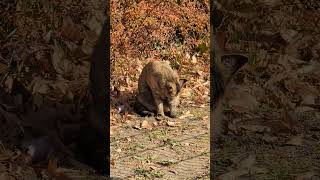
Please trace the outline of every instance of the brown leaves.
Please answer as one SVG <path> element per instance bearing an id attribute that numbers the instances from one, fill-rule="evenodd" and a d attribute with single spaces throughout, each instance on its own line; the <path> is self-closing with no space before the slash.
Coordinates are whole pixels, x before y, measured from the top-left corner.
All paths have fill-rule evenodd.
<path id="1" fill-rule="evenodd" d="M 239 86 L 238 87 L 234 87 L 234 88 L 230 90 L 229 95 L 230 96 L 226 95 L 228 100 L 227 100 L 229 104 L 235 111 L 240 113 L 243 112 L 249 112 L 255 110 L 258 106 L 258 102 L 255 97 L 248 92 L 249 91 Z M 231 95 L 232 93 L 232 97 Z"/>
<path id="2" fill-rule="evenodd" d="M 145 120 L 143 120 L 142 124 L 141 122 L 141 127 L 145 129 L 151 130 L 152 129 L 152 125 L 149 121 Z"/>
<path id="3" fill-rule="evenodd" d="M 300 124 L 296 117 L 296 115 L 294 112 L 286 110 L 283 110 L 281 114 L 278 114 L 278 118 L 274 119 L 265 120 L 264 125 L 270 128 L 272 133 L 277 134 L 283 133 L 288 134 L 286 133 L 296 134 L 300 132 Z"/>
<path id="4" fill-rule="evenodd" d="M 310 172 L 307 172 L 297 176 L 295 179 L 296 180 L 315 180 L 320 178 L 320 177 L 319 173 L 312 171 L 308 171 Z"/>
<path id="5" fill-rule="evenodd" d="M 253 154 L 245 154 L 234 159 L 234 168 L 229 172 L 222 175 L 217 178 L 223 180 L 243 179 L 251 179 L 253 178 L 251 174 L 255 174 L 262 173 L 266 172 L 266 169 L 257 167 L 255 166 L 256 164 L 256 156 Z"/>
<path id="6" fill-rule="evenodd" d="M 72 64 L 66 59 L 64 50 L 61 47 L 56 41 L 53 51 L 54 49 L 52 56 L 52 63 L 54 68 L 58 74 L 64 75 L 68 75 L 68 74 L 72 68 Z"/>
<path id="7" fill-rule="evenodd" d="M 302 135 L 298 135 L 298 136 L 291 137 L 291 139 L 285 144 L 287 145 L 302 146 L 304 142 L 303 136 Z"/>
<path id="8" fill-rule="evenodd" d="M 73 21 L 70 16 L 67 16 L 63 18 L 63 21 L 61 29 L 61 33 L 63 37 L 69 40 L 74 41 L 80 41 L 82 39 L 81 32 L 79 28 Z"/>

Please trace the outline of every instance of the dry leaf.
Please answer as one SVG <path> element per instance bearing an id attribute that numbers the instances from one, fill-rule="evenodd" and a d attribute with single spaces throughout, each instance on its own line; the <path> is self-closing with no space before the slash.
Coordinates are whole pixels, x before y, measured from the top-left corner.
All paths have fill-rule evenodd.
<path id="1" fill-rule="evenodd" d="M 186 53 L 186 56 L 185 56 L 188 61 L 190 58 L 190 54 L 188 53 Z"/>
<path id="2" fill-rule="evenodd" d="M 54 51 L 52 55 L 52 62 L 53 66 L 57 73 L 62 74 L 63 72 L 60 68 L 60 66 L 59 65 L 64 57 L 64 53 L 63 49 L 59 46 L 57 42 L 55 42 Z"/>
<path id="3" fill-rule="evenodd" d="M 192 93 L 190 92 L 192 91 L 191 88 L 190 88 L 186 87 L 188 88 L 183 88 L 181 94 L 179 95 L 183 98 L 187 98 L 190 97 Z"/>
<path id="4" fill-rule="evenodd" d="M 117 151 L 115 152 L 121 153 L 122 152 L 121 148 L 119 148 L 115 150 Z"/>
<path id="5" fill-rule="evenodd" d="M 249 171 L 247 170 L 234 170 L 219 176 L 218 179 L 221 180 L 238 180 L 241 176 L 248 175 L 249 173 Z"/>
<path id="6" fill-rule="evenodd" d="M 295 39 L 298 34 L 298 32 L 292 29 L 289 29 L 281 28 L 280 33 L 283 39 L 288 42 L 291 43 L 295 41 L 297 39 Z"/>
<path id="7" fill-rule="evenodd" d="M 303 135 L 299 135 L 295 136 L 291 138 L 290 139 L 286 144 L 287 145 L 302 146 L 304 142 L 304 138 Z"/>
<path id="8" fill-rule="evenodd" d="M 291 71 L 286 71 L 272 76 L 263 86 L 268 88 L 272 88 L 275 83 L 279 82 L 284 79 L 287 78 L 293 79 L 297 79 L 297 75 L 296 71 L 293 71 L 289 70 Z"/>
<path id="9" fill-rule="evenodd" d="M 194 64 L 198 63 L 197 62 L 197 59 L 194 54 L 192 57 L 191 63 Z"/>
<path id="10" fill-rule="evenodd" d="M 266 6 L 271 6 L 272 7 L 277 6 L 281 4 L 281 1 L 275 0 L 262 0 L 264 4 L 268 5 Z"/>
<path id="11" fill-rule="evenodd" d="M 8 76 L 5 82 L 5 88 L 6 92 L 11 93 L 14 81 L 14 79 L 10 76 Z"/>
<path id="12" fill-rule="evenodd" d="M 167 121 L 167 125 L 171 127 L 174 127 L 175 126 L 175 122 Z"/>
<path id="13" fill-rule="evenodd" d="M 52 31 L 53 30 L 49 30 L 43 37 L 43 38 L 47 44 L 48 43 L 49 43 L 51 39 Z"/>
<path id="14" fill-rule="evenodd" d="M 0 175 L 0 180 L 16 180 L 16 178 L 15 178 L 8 173 L 6 172 L 2 173 Z"/>
<path id="15" fill-rule="evenodd" d="M 245 154 L 244 155 L 240 155 L 240 156 L 233 159 L 234 163 L 237 164 L 236 169 L 229 172 L 218 177 L 219 179 L 228 180 L 239 180 L 243 179 L 243 180 L 247 179 L 251 179 L 254 178 L 249 175 L 252 173 L 263 173 L 267 171 L 267 170 L 263 168 L 259 168 L 254 166 L 256 163 L 256 156 L 253 154 L 248 154 L 250 155 Z"/>
<path id="16" fill-rule="evenodd" d="M 183 114 L 183 115 L 179 117 L 179 119 L 183 119 L 187 117 L 191 117 L 194 115 L 190 114 L 190 113 L 189 109 L 188 111 Z"/>
<path id="17" fill-rule="evenodd" d="M 268 132 L 270 132 L 271 131 L 269 127 L 264 126 L 260 125 L 240 125 L 239 127 L 246 130 L 259 133 Z"/>
<path id="18" fill-rule="evenodd" d="M 102 29 L 102 25 L 101 23 L 97 21 L 96 17 L 92 16 L 94 17 L 90 17 L 92 18 L 87 22 L 87 26 L 91 31 L 95 31 L 96 34 L 99 35 Z"/>
<path id="19" fill-rule="evenodd" d="M 110 164 L 114 166 L 115 164 L 115 160 L 113 159 L 111 159 Z"/>
<path id="20" fill-rule="evenodd" d="M 153 128 L 152 125 L 151 123 L 150 125 L 150 122 L 146 120 L 145 120 L 141 123 L 141 127 L 145 129 L 151 130 Z"/>
<path id="21" fill-rule="evenodd" d="M 81 47 L 82 52 L 86 54 L 86 55 L 90 55 L 93 51 L 93 43 L 85 39 L 84 40 Z"/>
<path id="22" fill-rule="evenodd" d="M 255 165 L 256 161 L 256 156 L 253 154 L 249 154 L 247 157 L 243 158 L 242 157 L 238 163 L 239 165 L 238 164 L 238 169 L 249 169 Z"/>
<path id="23" fill-rule="evenodd" d="M 252 111 L 259 106 L 258 102 L 254 96 L 250 94 L 245 90 L 240 88 L 241 87 L 237 87 L 230 90 L 230 92 L 228 92 L 228 98 L 227 96 L 228 102 L 228 103 L 234 111 L 241 113 L 243 112 Z M 232 97 L 231 95 L 232 93 Z"/>
<path id="24" fill-rule="evenodd" d="M 277 137 L 268 135 L 269 134 L 267 134 L 263 136 L 262 139 L 264 141 L 268 143 L 274 143 L 279 139 Z"/>
<path id="25" fill-rule="evenodd" d="M 137 124 L 133 126 L 134 129 L 138 129 L 138 130 L 142 129 L 140 125 L 138 124 Z"/>
<path id="26" fill-rule="evenodd" d="M 293 133 L 299 133 L 297 132 L 301 129 L 299 129 L 299 123 L 295 116 L 295 113 L 291 111 L 290 113 L 286 110 L 284 109 L 282 113 L 282 117 L 281 121 L 283 126 L 285 127 Z"/>
<path id="27" fill-rule="evenodd" d="M 31 81 L 30 85 L 32 90 L 32 94 L 38 94 L 36 93 L 43 94 L 47 94 L 49 91 L 49 84 L 51 84 L 51 82 L 41 78 L 42 77 L 36 77 Z"/>
<path id="28" fill-rule="evenodd" d="M 2 73 L 7 72 L 8 69 L 8 65 L 1 62 L 0 63 L 0 74 L 4 74 Z"/>
<path id="29" fill-rule="evenodd" d="M 320 177 L 319 173 L 313 172 L 307 172 L 307 173 L 300 175 L 295 178 L 295 180 L 316 180 L 320 179 Z"/>
<path id="30" fill-rule="evenodd" d="M 65 16 L 67 17 L 64 17 L 61 29 L 61 33 L 64 38 L 74 41 L 80 41 L 82 37 L 81 34 L 81 32 L 79 28 L 73 21 L 70 16 Z"/>

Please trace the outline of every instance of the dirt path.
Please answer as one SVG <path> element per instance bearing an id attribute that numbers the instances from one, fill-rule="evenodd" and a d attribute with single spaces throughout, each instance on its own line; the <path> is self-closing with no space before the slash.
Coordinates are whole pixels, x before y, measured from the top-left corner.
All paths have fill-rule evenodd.
<path id="1" fill-rule="evenodd" d="M 125 179 L 195 179 L 199 178 L 204 179 L 209 179 L 209 131 L 208 127 L 209 121 L 209 108 L 207 104 L 207 107 L 199 108 L 180 109 L 184 113 L 180 118 L 165 120 L 160 122 L 151 117 L 147 117 L 143 118 L 136 115 L 130 115 L 132 119 L 114 129 L 111 135 L 111 177 Z M 144 123 L 141 128 L 142 121 Z"/>

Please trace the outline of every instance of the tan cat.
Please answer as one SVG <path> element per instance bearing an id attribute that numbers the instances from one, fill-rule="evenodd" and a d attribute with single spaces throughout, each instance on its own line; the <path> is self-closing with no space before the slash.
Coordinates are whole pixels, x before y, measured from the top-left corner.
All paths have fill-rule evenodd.
<path id="1" fill-rule="evenodd" d="M 173 70 L 168 62 L 162 61 L 152 61 L 147 64 L 143 69 L 138 82 L 138 93 L 135 108 L 137 112 L 141 115 L 145 115 L 151 112 L 156 112 L 157 117 L 161 117 L 165 116 L 165 112 L 169 117 L 175 118 L 177 116 L 176 111 L 177 107 L 179 103 L 181 89 L 182 89 L 187 81 L 186 79 L 179 79 L 177 72 Z"/>

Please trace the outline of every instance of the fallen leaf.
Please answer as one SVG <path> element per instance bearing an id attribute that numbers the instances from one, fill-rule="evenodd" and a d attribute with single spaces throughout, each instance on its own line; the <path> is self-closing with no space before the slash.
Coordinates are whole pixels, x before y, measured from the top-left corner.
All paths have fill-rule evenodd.
<path id="1" fill-rule="evenodd" d="M 65 57 L 65 53 L 61 46 L 55 41 L 54 44 L 54 51 L 51 58 L 52 58 L 52 64 L 54 68 L 54 69 L 58 74 L 63 75 L 69 75 L 71 72 L 73 68 L 74 70 L 74 65 Z"/>
<path id="2" fill-rule="evenodd" d="M 43 36 L 43 40 L 44 39 L 46 43 L 49 43 L 51 39 L 52 34 L 52 30 L 50 30 Z"/>
<path id="3" fill-rule="evenodd" d="M 145 120 L 141 123 L 141 127 L 145 129 L 151 130 L 153 128 L 149 121 Z"/>
<path id="4" fill-rule="evenodd" d="M 99 21 L 95 18 L 97 17 L 92 16 L 88 22 L 86 23 L 88 28 L 92 31 L 95 31 L 96 34 L 99 35 L 102 29 L 102 26 L 100 22 L 97 22 Z"/>
<path id="5" fill-rule="evenodd" d="M 287 145 L 302 146 L 304 142 L 304 138 L 303 135 L 299 135 L 291 137 L 289 141 L 285 143 L 287 144 L 285 145 Z"/>
<path id="6" fill-rule="evenodd" d="M 268 6 L 274 7 L 275 6 L 281 5 L 281 2 L 277 0 L 263 0 L 263 4 L 264 3 Z"/>
<path id="7" fill-rule="evenodd" d="M 192 57 L 191 63 L 194 64 L 198 63 L 197 62 L 197 59 L 194 54 Z"/>
<path id="8" fill-rule="evenodd" d="M 295 116 L 295 113 L 291 111 L 290 114 L 288 110 L 284 109 L 282 112 L 282 116 L 281 121 L 283 126 L 287 128 L 293 133 L 298 133 L 300 129 L 299 128 L 299 123 Z"/>
<path id="9" fill-rule="evenodd" d="M 154 127 L 155 126 L 158 126 L 158 122 L 154 121 L 156 122 L 153 122 Z"/>
<path id="10" fill-rule="evenodd" d="M 110 164 L 114 166 L 115 164 L 115 160 L 113 159 L 111 159 Z"/>
<path id="11" fill-rule="evenodd" d="M 186 56 L 185 56 L 188 61 L 190 58 L 190 54 L 188 53 L 186 53 Z"/>
<path id="12" fill-rule="evenodd" d="M 61 35 L 65 38 L 69 40 L 76 41 L 80 41 L 82 37 L 81 34 L 81 32 L 79 28 L 73 21 L 70 16 L 65 16 L 63 20 L 61 30 Z"/>
<path id="13" fill-rule="evenodd" d="M 256 162 L 256 156 L 253 154 L 249 154 L 249 156 L 243 159 L 239 162 L 239 164 L 238 168 L 241 169 L 249 169 L 254 166 L 254 165 Z"/>
<path id="14" fill-rule="evenodd" d="M 0 62 L 0 74 L 2 74 L 6 72 L 7 72 L 8 68 L 9 69 L 7 64 Z"/>
<path id="15" fill-rule="evenodd" d="M 240 113 L 250 111 L 252 111 L 259 106 L 258 102 L 255 97 L 248 92 L 247 91 L 247 90 L 239 88 L 239 86 L 234 88 L 232 88 L 229 93 L 228 91 L 227 100 L 228 104 L 230 105 L 233 110 Z M 231 96 L 232 93 L 232 98 Z"/>
<path id="16" fill-rule="evenodd" d="M 16 180 L 16 178 L 15 178 L 8 173 L 4 172 L 5 173 L 1 173 L 0 176 L 0 180 Z"/>
<path id="17" fill-rule="evenodd" d="M 110 135 L 114 135 L 115 134 L 114 130 L 115 128 L 110 126 Z"/>
<path id="18" fill-rule="evenodd" d="M 266 132 L 270 132 L 271 131 L 269 127 L 264 126 L 260 125 L 242 125 L 238 127 L 240 127 L 240 128 L 250 131 L 260 133 Z"/>
<path id="19" fill-rule="evenodd" d="M 292 43 L 295 39 L 295 38 L 298 34 L 298 32 L 292 29 L 288 29 L 282 28 L 280 31 L 280 33 L 283 39 L 290 43 Z"/>
<path id="20" fill-rule="evenodd" d="M 313 172 L 308 172 L 301 175 L 299 175 L 294 179 L 297 180 L 315 180 L 320 179 L 320 177 L 319 173 Z"/>
<path id="21" fill-rule="evenodd" d="M 284 79 L 288 78 L 293 79 L 297 79 L 297 75 L 296 71 L 288 70 L 289 71 L 285 71 L 278 74 L 273 75 L 263 86 L 265 88 L 272 88 L 275 83 L 279 82 Z"/>
<path id="22" fill-rule="evenodd" d="M 191 88 L 186 88 L 188 87 L 184 88 L 183 87 L 181 94 L 179 95 L 183 98 L 187 98 L 190 97 L 192 93 L 190 92 L 192 92 Z"/>
<path id="23" fill-rule="evenodd" d="M 50 81 L 45 80 L 40 77 L 36 77 L 31 81 L 30 85 L 32 90 L 32 94 L 38 94 L 36 93 L 43 94 L 47 94 L 49 90 L 49 87 Z"/>
<path id="24" fill-rule="evenodd" d="M 183 114 L 183 115 L 179 117 L 179 119 L 183 119 L 187 117 L 191 117 L 194 115 L 190 114 L 190 113 L 189 109 L 188 111 Z"/>
<path id="25" fill-rule="evenodd" d="M 115 150 L 117 151 L 115 152 L 121 153 L 122 152 L 121 148 L 119 148 Z"/>
<path id="26" fill-rule="evenodd" d="M 219 180 L 238 180 L 241 176 L 248 175 L 249 173 L 249 171 L 247 170 L 233 170 L 235 171 L 231 171 L 227 173 L 223 174 L 218 177 Z"/>
<path id="27" fill-rule="evenodd" d="M 138 124 L 137 124 L 133 126 L 134 129 L 138 129 L 138 130 L 142 129 L 140 125 Z"/>
<path id="28" fill-rule="evenodd" d="M 175 122 L 167 121 L 167 125 L 171 127 L 174 127 L 175 126 Z"/>
<path id="29" fill-rule="evenodd" d="M 5 84 L 5 90 L 6 92 L 11 93 L 14 81 L 14 79 L 10 76 L 9 75 L 6 79 Z"/>
<path id="30" fill-rule="evenodd" d="M 270 143 L 274 143 L 279 139 L 277 137 L 268 135 L 269 134 L 267 134 L 263 136 L 262 139 L 264 142 Z"/>

